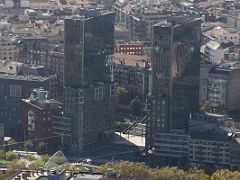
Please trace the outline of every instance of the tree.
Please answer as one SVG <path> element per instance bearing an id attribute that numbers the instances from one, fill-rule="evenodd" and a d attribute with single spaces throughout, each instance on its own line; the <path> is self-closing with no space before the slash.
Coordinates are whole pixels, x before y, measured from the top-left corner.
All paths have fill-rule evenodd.
<path id="1" fill-rule="evenodd" d="M 150 177 L 149 168 L 142 163 L 135 163 L 126 161 L 122 161 L 118 163 L 108 163 L 104 165 L 99 168 L 99 171 L 103 173 L 107 171 L 110 167 L 111 168 L 117 171 L 121 176 L 122 177 L 134 178 L 140 180 L 147 179 L 151 179 Z"/>
<path id="2" fill-rule="evenodd" d="M 12 162 L 8 164 L 8 167 L 6 173 L 6 177 L 8 177 L 14 174 L 14 172 L 18 171 L 16 170 L 21 170 L 26 169 L 26 162 L 22 161 L 12 161 Z"/>
<path id="3" fill-rule="evenodd" d="M 209 179 L 209 175 L 207 175 L 203 170 L 199 170 L 195 169 L 197 170 L 190 170 L 187 174 L 187 179 L 190 180 L 205 180 Z"/>
<path id="4" fill-rule="evenodd" d="M 54 161 L 52 162 L 58 165 L 62 164 L 66 161 L 64 157 L 62 156 L 55 156 L 52 161 Z"/>
<path id="5" fill-rule="evenodd" d="M 44 151 L 46 146 L 45 142 L 40 142 L 38 145 L 39 152 L 43 152 Z"/>
<path id="6" fill-rule="evenodd" d="M 140 99 L 137 97 L 136 97 L 131 101 L 130 106 L 132 110 L 132 113 L 135 115 L 141 115 L 142 111 L 142 105 Z"/>
<path id="7" fill-rule="evenodd" d="M 129 101 L 128 91 L 124 88 L 122 87 L 118 87 L 117 89 L 117 93 L 119 96 L 119 103 L 122 104 L 127 104 Z"/>
<path id="8" fill-rule="evenodd" d="M 236 171 L 232 172 L 227 169 L 222 169 L 218 170 L 211 175 L 210 179 L 213 180 L 223 180 L 227 179 L 236 180 L 240 179 L 240 172 L 238 171 Z"/>
<path id="9" fill-rule="evenodd" d="M 17 153 L 13 152 L 7 152 L 6 155 L 6 160 L 11 161 L 16 160 L 18 157 Z"/>
<path id="10" fill-rule="evenodd" d="M 0 151 L 0 159 L 5 159 L 5 153 L 1 148 Z"/>
<path id="11" fill-rule="evenodd" d="M 28 165 L 28 168 L 31 170 L 39 170 L 44 166 L 44 162 L 41 160 L 37 160 L 33 162 Z"/>
<path id="12" fill-rule="evenodd" d="M 108 163 L 101 166 L 98 170 L 98 171 L 103 173 L 107 171 L 110 168 L 118 172 L 122 178 L 122 179 L 126 179 L 151 180 L 159 180 L 163 179 L 176 180 L 205 180 L 209 179 L 209 177 L 204 171 L 194 170 L 186 172 L 177 168 L 178 167 L 173 167 L 155 168 L 157 169 L 150 168 L 145 165 L 141 163 L 135 163 L 126 161 L 122 161 L 118 163 Z"/>
<path id="13" fill-rule="evenodd" d="M 36 160 L 36 157 L 33 155 L 27 155 L 26 158 L 27 160 L 32 161 Z"/>
<path id="14" fill-rule="evenodd" d="M 49 156 L 48 155 L 45 155 L 41 156 L 42 161 L 46 162 L 45 163 L 49 160 Z"/>
<path id="15" fill-rule="evenodd" d="M 15 143 L 16 145 L 16 141 L 13 139 L 9 139 L 11 140 L 7 141 L 7 145 L 6 148 L 7 146 L 6 150 L 8 151 L 9 150 L 13 150 L 14 148 Z"/>
<path id="16" fill-rule="evenodd" d="M 12 145 L 16 143 L 17 142 L 13 139 L 11 139 L 8 141 L 8 145 Z"/>
<path id="17" fill-rule="evenodd" d="M 25 151 L 31 151 L 33 146 L 33 145 L 32 141 L 27 141 L 24 143 L 24 147 Z"/>
<path id="18" fill-rule="evenodd" d="M 85 171 L 85 168 L 83 166 L 79 166 L 68 164 L 70 163 L 66 163 L 60 167 L 61 170 L 65 170 L 70 171 L 74 173 L 80 173 Z"/>

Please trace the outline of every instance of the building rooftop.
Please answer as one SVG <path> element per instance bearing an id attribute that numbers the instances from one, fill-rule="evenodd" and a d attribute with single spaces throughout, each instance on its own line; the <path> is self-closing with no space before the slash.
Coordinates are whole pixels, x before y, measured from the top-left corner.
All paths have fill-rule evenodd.
<path id="1" fill-rule="evenodd" d="M 216 37 L 217 36 L 221 35 L 225 33 L 228 33 L 228 31 L 227 31 L 223 28 L 219 26 L 218 27 L 214 27 L 214 28 L 209 30 L 204 33 L 206 36 Z"/>
<path id="2" fill-rule="evenodd" d="M 224 131 L 220 132 L 216 132 L 208 130 L 209 131 L 200 131 L 191 133 L 191 139 L 207 140 L 208 141 L 217 141 L 228 142 L 230 140 L 228 136 L 227 137 L 227 132 Z"/>
<path id="3" fill-rule="evenodd" d="M 225 76 L 230 74 L 231 70 L 232 69 L 228 69 L 220 67 L 215 67 L 211 69 L 210 74 L 224 75 Z"/>
<path id="4" fill-rule="evenodd" d="M 43 66 L 35 65 L 30 65 L 24 64 L 21 69 L 19 73 L 17 74 L 19 75 L 30 76 L 34 76 L 49 77 L 52 73 L 51 74 L 50 70 Z"/>
<path id="5" fill-rule="evenodd" d="M 172 27 L 172 23 L 168 22 L 167 21 L 167 20 L 160 22 L 153 25 L 153 26 L 166 27 Z"/>
<path id="6" fill-rule="evenodd" d="M 222 61 L 221 63 L 211 69 L 210 72 L 212 74 L 225 75 L 229 75 L 232 70 L 236 69 L 240 69 L 240 62 L 236 61 Z"/>
<path id="7" fill-rule="evenodd" d="M 61 108 L 61 103 L 58 101 L 54 99 L 48 99 L 48 96 L 49 92 L 41 88 L 36 88 L 38 89 L 34 89 L 30 96 L 31 97 L 27 99 L 23 99 L 21 100 L 29 104 L 37 107 L 43 109 L 57 109 Z"/>
<path id="8" fill-rule="evenodd" d="M 115 64 L 119 64 L 119 65 L 121 64 L 127 66 L 138 67 L 145 68 L 147 64 L 149 68 L 150 66 L 150 61 L 149 57 L 145 56 L 132 55 L 119 53 L 115 53 L 114 56 L 114 60 Z"/>
<path id="9" fill-rule="evenodd" d="M 95 17 L 102 16 L 100 15 L 114 14 L 113 12 L 107 11 L 100 11 L 99 13 L 95 14 L 89 14 L 89 16 L 74 15 L 68 16 L 64 19 L 75 20 L 79 20 L 83 21 L 94 18 Z"/>
<path id="10" fill-rule="evenodd" d="M 216 41 L 208 41 L 210 42 L 206 43 L 206 46 L 210 48 L 211 49 L 216 50 L 221 47 L 221 44 Z"/>
<path id="11" fill-rule="evenodd" d="M 23 63 L 21 63 L 14 61 L 0 60 L 0 73 L 3 73 L 14 74 L 18 73 L 23 65 Z"/>
<path id="12" fill-rule="evenodd" d="M 0 73 L 0 79 L 4 79 L 9 80 L 9 79 L 16 80 L 22 81 L 20 80 L 29 81 L 45 81 L 49 79 L 49 77 L 45 77 L 37 76 L 38 77 L 34 76 L 28 76 L 18 75 L 14 74 L 14 75 L 12 74 Z"/>

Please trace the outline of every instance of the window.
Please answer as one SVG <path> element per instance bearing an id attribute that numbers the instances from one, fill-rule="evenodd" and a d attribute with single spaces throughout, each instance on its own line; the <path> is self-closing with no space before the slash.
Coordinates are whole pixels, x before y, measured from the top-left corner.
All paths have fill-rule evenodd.
<path id="1" fill-rule="evenodd" d="M 110 96 L 114 96 L 116 93 L 116 89 L 114 84 L 110 86 Z"/>
<path id="2" fill-rule="evenodd" d="M 31 110 L 29 111 L 28 112 L 28 130 L 31 131 L 35 130 L 35 115 L 33 111 Z"/>
<path id="3" fill-rule="evenodd" d="M 79 90 L 81 91 L 78 91 L 76 96 L 78 97 L 75 97 L 75 102 L 80 104 L 84 103 L 84 96 L 83 91 Z"/>
<path id="4" fill-rule="evenodd" d="M 84 96 L 80 96 L 82 97 L 77 97 L 75 98 L 75 102 L 80 104 L 84 103 Z"/>
<path id="5" fill-rule="evenodd" d="M 10 85 L 10 96 L 15 97 L 21 97 L 21 86 L 19 85 Z"/>
<path id="6" fill-rule="evenodd" d="M 99 88 L 95 88 L 95 100 L 98 100 L 103 98 L 103 88 L 101 87 Z"/>

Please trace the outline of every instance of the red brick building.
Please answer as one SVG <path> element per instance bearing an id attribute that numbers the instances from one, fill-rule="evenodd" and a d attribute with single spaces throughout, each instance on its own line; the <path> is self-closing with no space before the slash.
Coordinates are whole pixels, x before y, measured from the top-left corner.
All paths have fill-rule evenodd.
<path id="1" fill-rule="evenodd" d="M 137 43 L 132 43 L 130 44 L 119 44 L 118 47 L 118 52 L 124 54 L 134 55 L 138 55 L 142 56 L 143 54 L 143 46 L 144 48 L 143 44 Z"/>
<path id="2" fill-rule="evenodd" d="M 22 113 L 22 125 L 24 136 L 24 140 L 33 139 L 42 139 L 41 141 L 46 143 L 50 146 L 52 146 L 57 142 L 56 138 L 45 138 L 54 136 L 52 132 L 52 116 L 58 114 L 62 112 L 62 107 L 61 107 L 59 102 L 53 99 L 49 99 L 47 98 L 48 94 L 48 92 L 43 89 L 39 88 L 41 89 L 34 89 L 32 94 L 31 94 L 30 98 L 26 99 L 22 99 L 21 103 Z"/>

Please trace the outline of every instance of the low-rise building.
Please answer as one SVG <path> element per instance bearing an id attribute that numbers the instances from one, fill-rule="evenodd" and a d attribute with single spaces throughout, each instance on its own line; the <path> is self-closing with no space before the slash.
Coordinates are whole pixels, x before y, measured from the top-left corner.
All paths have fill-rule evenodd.
<path id="1" fill-rule="evenodd" d="M 205 32 L 204 31 L 204 35 L 210 38 L 212 38 L 218 42 L 221 43 L 227 43 L 231 42 L 235 44 L 238 44 L 240 41 L 240 35 L 239 31 L 233 28 L 227 27 L 222 27 L 218 26 L 216 27 L 215 27 Z"/>
<path id="2" fill-rule="evenodd" d="M 137 55 L 142 56 L 143 54 L 143 44 L 137 43 L 128 43 L 124 44 L 118 44 L 118 53 L 127 54 L 133 55 Z"/>
<path id="3" fill-rule="evenodd" d="M 4 33 L 0 34 L 0 60 L 7 60 L 14 61 L 16 56 L 16 39 L 13 35 L 9 34 L 5 34 Z"/>
<path id="4" fill-rule="evenodd" d="M 46 66 L 47 62 L 46 60 L 47 56 L 46 56 L 49 45 L 48 44 L 49 42 L 47 38 L 45 37 L 22 37 L 18 42 L 17 47 L 18 51 L 18 55 L 17 59 L 18 61 L 23 63 L 30 64 L 41 65 Z"/>
<path id="5" fill-rule="evenodd" d="M 234 62 L 233 64 L 229 63 L 224 64 L 224 63 L 212 68 L 209 73 L 208 82 L 208 90 L 207 88 L 208 94 L 207 92 L 208 105 L 213 108 L 224 107 L 229 110 L 238 108 L 240 103 L 240 87 L 239 82 L 240 68 L 239 63 Z"/>
<path id="6" fill-rule="evenodd" d="M 228 52 L 225 53 L 224 57 L 225 61 L 240 61 L 240 44 L 236 45 L 232 47 L 230 47 Z"/>
<path id="7" fill-rule="evenodd" d="M 53 99 L 49 99 L 48 96 L 48 92 L 41 88 L 37 89 L 34 89 L 29 98 L 27 99 L 22 99 L 21 102 L 20 106 L 21 106 L 22 117 L 21 121 L 24 134 L 24 140 L 33 139 L 40 139 L 45 137 L 49 137 L 53 136 L 52 127 L 52 116 L 53 116 L 62 112 L 62 108 L 60 102 L 57 101 Z M 56 140 L 57 139 L 50 139 L 42 140 L 46 142 L 44 143 L 50 143 L 52 146 Z"/>
<path id="8" fill-rule="evenodd" d="M 1 73 L 14 74 L 19 73 L 23 66 L 23 63 L 21 63 L 14 61 L 0 60 L 0 71 Z"/>
<path id="9" fill-rule="evenodd" d="M 29 97 L 30 94 L 33 88 L 37 88 L 42 87 L 50 92 L 50 97 L 55 97 L 57 88 L 56 86 L 57 80 L 54 75 L 48 73 L 48 71 L 43 67 L 23 65 L 20 63 L 14 63 L 12 62 L 7 65 L 2 67 L 0 70 L 0 122 L 5 124 L 5 129 L 6 135 L 18 139 L 22 138 L 21 123 L 21 109 L 20 105 L 21 99 Z M 8 70 L 11 66 L 13 70 Z M 17 67 L 12 66 L 16 65 Z"/>
<path id="10" fill-rule="evenodd" d="M 115 66 L 114 64 L 113 72 L 114 76 L 114 80 L 118 85 L 119 86 L 123 87 L 129 91 L 133 91 L 144 97 L 149 93 L 149 87 L 151 71 L 150 68 L 150 61 L 148 57 L 142 56 L 123 54 L 119 53 L 115 53 L 114 58 Z"/>
<path id="11" fill-rule="evenodd" d="M 204 59 L 209 62 L 214 63 L 220 63 L 223 59 L 224 61 L 224 55 L 227 50 L 226 48 L 221 45 L 222 44 L 216 41 L 208 41 L 210 42 L 206 43 L 204 51 Z"/>
<path id="12" fill-rule="evenodd" d="M 209 172 L 213 172 L 217 169 L 222 168 L 236 169 L 240 167 L 240 158 L 236 156 L 239 154 L 240 145 L 237 138 L 230 138 L 227 132 L 223 131 L 212 130 L 199 130 L 188 134 L 184 133 L 175 132 L 165 133 L 160 133 L 156 134 L 157 138 L 154 143 L 154 147 L 147 147 L 150 162 L 156 165 L 161 166 L 165 166 L 166 164 L 170 166 L 177 166 L 181 168 L 199 168 L 204 169 Z"/>
<path id="13" fill-rule="evenodd" d="M 200 65 L 200 81 L 199 100 L 200 106 L 206 106 L 214 108 L 221 107 L 227 107 L 225 108 L 229 110 L 231 109 L 235 109 L 239 107 L 240 100 L 239 98 L 240 94 L 238 93 L 240 89 L 239 82 L 238 78 L 240 74 L 240 66 L 239 61 L 233 61 L 227 60 L 217 65 L 213 63 L 205 62 Z"/>
<path id="14" fill-rule="evenodd" d="M 212 131 L 208 130 L 210 131 L 206 131 L 191 133 L 190 144 L 189 159 L 189 163 L 190 167 L 195 167 L 207 169 L 212 171 L 219 168 L 229 168 L 231 163 L 230 156 L 230 144 L 231 144 L 227 135 L 227 133 L 223 134 L 224 133 L 219 133 Z"/>
<path id="15" fill-rule="evenodd" d="M 155 138 L 154 147 L 145 147 L 150 149 L 154 148 L 153 156 L 155 157 L 156 155 L 156 158 L 152 158 L 151 162 L 156 165 L 164 166 L 167 164 L 171 166 L 176 166 L 186 168 L 188 164 L 189 144 L 189 135 L 182 133 L 173 132 L 170 132 L 166 133 L 157 133 L 155 134 Z"/>

